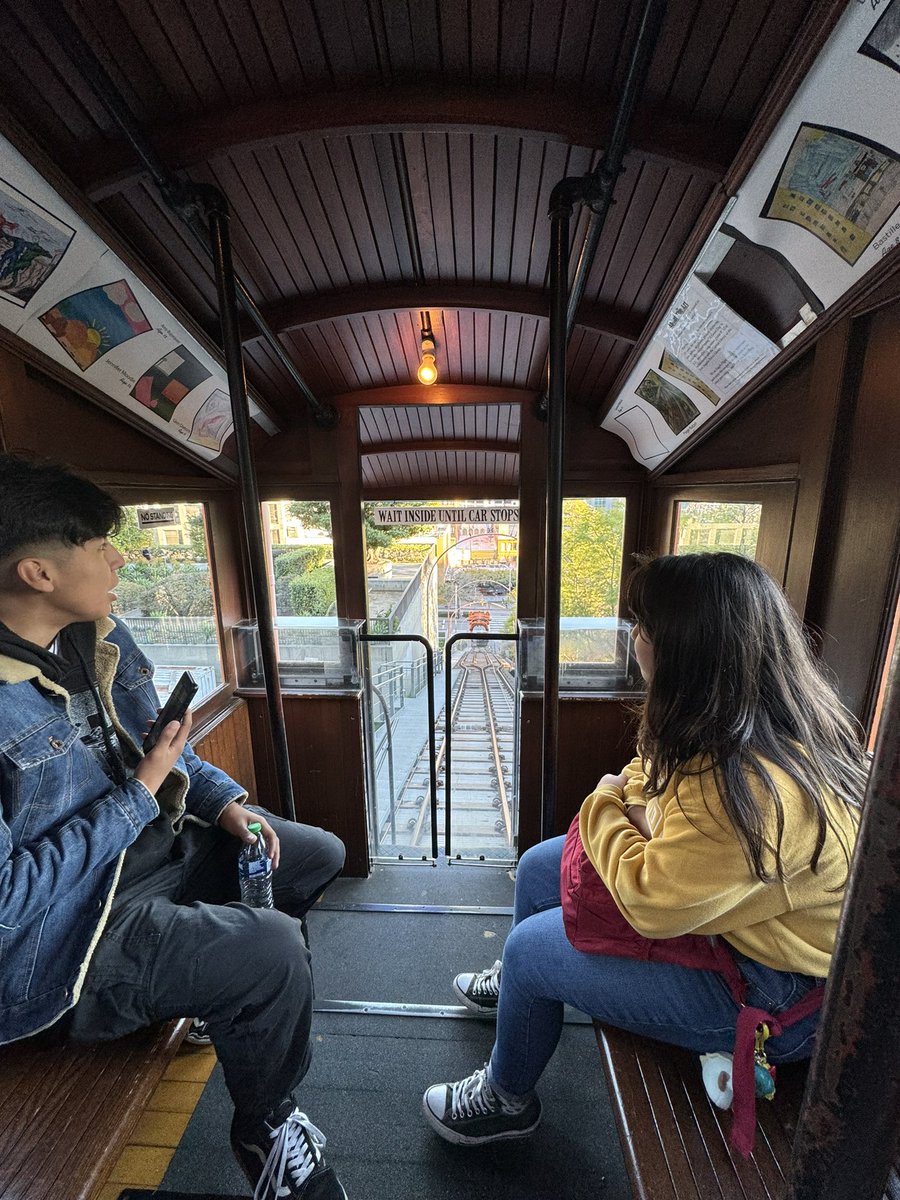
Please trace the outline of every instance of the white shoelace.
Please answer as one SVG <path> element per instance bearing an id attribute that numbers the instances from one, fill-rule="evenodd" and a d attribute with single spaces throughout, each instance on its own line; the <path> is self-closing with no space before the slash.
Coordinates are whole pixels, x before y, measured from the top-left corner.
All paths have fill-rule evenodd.
<path id="1" fill-rule="evenodd" d="M 297 1189 L 308 1178 L 321 1158 L 327 1139 L 304 1113 L 295 1108 L 282 1124 L 271 1132 L 272 1145 L 255 1189 L 253 1200 L 269 1200 L 274 1197 L 290 1197 L 292 1188 L 284 1186 L 286 1172 Z"/>
<path id="2" fill-rule="evenodd" d="M 457 1120 L 464 1116 L 487 1115 L 496 1111 L 498 1101 L 486 1078 L 486 1068 L 477 1070 L 470 1076 L 451 1085 L 451 1119 Z"/>
<path id="3" fill-rule="evenodd" d="M 473 995 L 483 995 L 499 997 L 500 983 L 501 960 L 496 960 L 492 967 L 478 974 L 473 981 L 472 990 Z"/>

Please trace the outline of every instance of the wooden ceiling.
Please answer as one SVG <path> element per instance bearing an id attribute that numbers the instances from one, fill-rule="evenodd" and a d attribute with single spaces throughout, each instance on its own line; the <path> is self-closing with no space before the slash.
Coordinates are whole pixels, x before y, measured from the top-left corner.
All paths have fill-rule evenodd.
<path id="1" fill-rule="evenodd" d="M 518 423 L 511 411 L 525 393 L 539 395 L 546 371 L 548 196 L 558 179 L 592 169 L 609 135 L 641 4 L 622 0 L 219 0 L 0 0 L 0 86 L 5 106 L 205 328 L 216 331 L 211 263 L 164 203 L 58 39 L 54 11 L 60 2 L 109 73 L 147 137 L 169 167 L 222 188 L 230 203 L 237 270 L 313 392 L 323 399 L 352 396 L 359 408 L 365 482 L 378 490 L 430 479 L 515 486 Z M 712 195 L 722 187 L 761 108 L 773 107 L 772 83 L 807 35 L 821 30 L 824 3 L 805 0 L 671 0 L 633 125 L 623 174 L 586 288 L 569 354 L 569 392 L 573 402 L 599 413 Z M 444 397 L 471 405 L 485 386 L 502 399 L 448 422 L 425 406 L 405 411 L 418 362 L 420 310 L 431 312 Z M 304 401 L 277 359 L 248 324 L 245 347 L 249 381 L 288 422 L 304 419 Z M 587 223 L 584 212 L 572 231 L 576 255 Z M 368 390 L 378 388 L 378 406 L 365 407 Z"/>

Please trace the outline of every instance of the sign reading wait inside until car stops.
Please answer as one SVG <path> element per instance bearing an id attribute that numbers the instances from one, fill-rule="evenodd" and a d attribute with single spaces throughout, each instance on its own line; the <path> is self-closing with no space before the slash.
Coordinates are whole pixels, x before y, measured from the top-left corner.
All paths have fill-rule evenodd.
<path id="1" fill-rule="evenodd" d="M 519 505 L 511 503 L 501 506 L 470 505 L 458 506 L 423 506 L 417 507 L 393 506 L 375 507 L 374 524 L 379 525 L 424 525 L 471 524 L 486 525 L 519 523 Z"/>

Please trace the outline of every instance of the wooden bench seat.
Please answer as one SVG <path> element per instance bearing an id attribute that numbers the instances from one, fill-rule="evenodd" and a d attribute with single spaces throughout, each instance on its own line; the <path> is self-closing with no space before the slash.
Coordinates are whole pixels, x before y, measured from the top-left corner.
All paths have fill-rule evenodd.
<path id="1" fill-rule="evenodd" d="M 775 1100 L 757 1102 L 756 1148 L 747 1160 L 729 1145 L 732 1114 L 720 1111 L 708 1099 L 702 1081 L 697 1056 L 685 1050 L 593 1023 L 610 1092 L 625 1160 L 632 1184 L 634 1200 L 780 1200 L 783 1194 L 807 1071 L 806 1062 L 779 1066 Z M 884 1200 L 900 1200 L 900 1180 L 894 1170 Z"/>
<path id="2" fill-rule="evenodd" d="M 0 1048 L 0 1200 L 89 1200 L 112 1168 L 185 1034 L 189 1022 L 178 1021 L 144 1030 L 120 1040 L 87 1046 L 43 1047 L 24 1041 Z"/>

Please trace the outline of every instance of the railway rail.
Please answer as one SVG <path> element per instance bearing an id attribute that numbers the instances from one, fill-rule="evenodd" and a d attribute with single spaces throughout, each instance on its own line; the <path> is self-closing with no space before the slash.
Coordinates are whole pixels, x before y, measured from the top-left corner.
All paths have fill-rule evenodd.
<path id="1" fill-rule="evenodd" d="M 516 833 L 517 809 L 514 781 L 515 741 L 515 690 L 505 662 L 493 652 L 478 647 L 463 654 L 453 668 L 457 675 L 452 697 L 450 731 L 453 742 L 453 769 L 452 792 L 453 834 L 452 855 L 464 858 L 506 857 L 513 854 Z M 419 850 L 430 835 L 428 744 L 426 740 L 399 788 L 392 806 L 397 851 Z M 447 732 L 446 715 L 442 709 L 436 720 L 439 829 L 444 829 Z M 392 843 L 390 810 L 380 821 L 380 842 L 383 847 Z M 440 853 L 448 852 L 442 844 Z"/>

